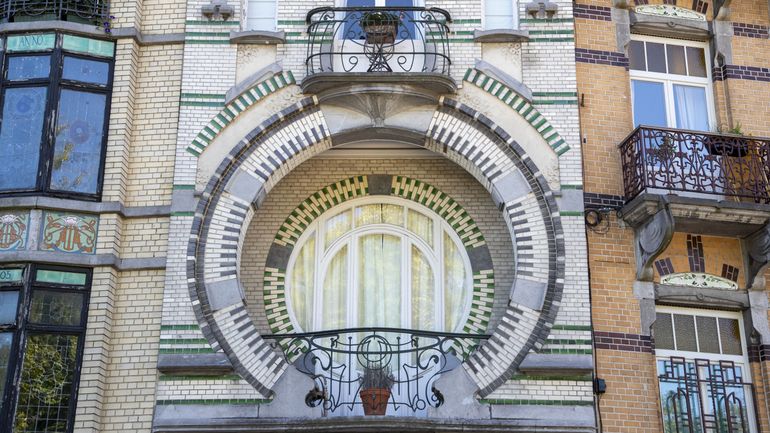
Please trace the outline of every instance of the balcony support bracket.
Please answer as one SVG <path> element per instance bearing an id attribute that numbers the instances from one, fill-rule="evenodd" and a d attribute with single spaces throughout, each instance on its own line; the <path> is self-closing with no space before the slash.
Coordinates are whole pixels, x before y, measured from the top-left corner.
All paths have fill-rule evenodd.
<path id="1" fill-rule="evenodd" d="M 743 240 L 745 255 L 746 283 L 747 289 L 758 290 L 764 290 L 765 286 L 765 280 L 764 275 L 770 261 L 770 222 L 760 229 L 747 237 Z"/>
<path id="2" fill-rule="evenodd" d="M 653 281 L 653 271 L 652 266 L 655 260 L 668 246 L 673 236 L 674 230 L 674 218 L 669 207 L 667 202 L 664 201 L 661 209 L 641 224 L 635 228 L 635 251 L 637 267 L 636 273 L 638 281 Z"/>

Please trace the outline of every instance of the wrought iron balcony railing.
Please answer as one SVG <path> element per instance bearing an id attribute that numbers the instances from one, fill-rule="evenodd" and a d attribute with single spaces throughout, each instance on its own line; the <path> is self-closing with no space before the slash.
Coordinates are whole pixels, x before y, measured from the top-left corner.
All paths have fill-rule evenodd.
<path id="1" fill-rule="evenodd" d="M 642 192 L 652 190 L 678 191 L 711 194 L 726 197 L 742 198 L 759 203 L 770 203 L 770 140 L 746 136 L 645 126 L 638 126 L 620 145 L 626 199 L 630 200 Z"/>
<path id="2" fill-rule="evenodd" d="M 474 351 L 482 341 L 488 339 L 488 335 L 461 334 L 388 328 L 352 328 L 350 329 L 297 334 L 271 335 L 264 338 L 273 340 L 275 348 L 280 346 L 288 360 L 301 371 L 314 379 L 316 387 L 306 395 L 305 402 L 312 407 L 322 405 L 325 414 L 357 415 L 361 410 L 362 398 L 367 398 L 368 390 L 364 383 L 367 372 L 378 372 L 392 380 L 389 397 L 384 401 L 378 402 L 388 414 L 407 415 L 424 412 L 429 406 L 437 407 L 443 404 L 445 398 L 464 398 L 460 396 L 444 396 L 433 385 L 440 375 L 456 367 Z"/>
<path id="3" fill-rule="evenodd" d="M 749 433 L 753 431 L 755 403 L 753 385 L 744 381 L 742 368 L 729 361 L 711 361 L 703 359 L 689 361 L 679 357 L 672 357 L 666 360 L 658 360 L 660 375 L 658 376 L 664 428 L 664 433 Z"/>
<path id="4" fill-rule="evenodd" d="M 449 74 L 451 61 L 449 52 L 448 27 L 451 17 L 447 11 L 437 8 L 409 7 L 319 7 L 308 12 L 306 20 L 309 38 L 306 61 L 307 75 L 329 72 L 415 72 Z"/>
<path id="5" fill-rule="evenodd" d="M 52 20 L 78 20 L 91 23 L 103 24 L 105 21 L 109 21 L 109 2 L 105 0 L 0 0 L 0 9 L 6 22 L 13 21 Z"/>

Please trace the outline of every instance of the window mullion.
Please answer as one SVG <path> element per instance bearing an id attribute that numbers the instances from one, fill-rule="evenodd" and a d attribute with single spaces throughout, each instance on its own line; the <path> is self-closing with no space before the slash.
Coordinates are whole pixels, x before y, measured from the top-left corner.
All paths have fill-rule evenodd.
<path id="1" fill-rule="evenodd" d="M 62 38 L 61 34 L 57 34 L 53 52 L 51 54 L 51 65 L 45 113 L 46 114 L 43 125 L 43 130 L 41 136 L 41 156 L 40 161 L 42 169 L 39 175 L 39 190 L 44 191 L 50 191 L 50 180 L 52 175 L 54 154 L 55 138 L 55 132 L 58 115 L 58 101 L 60 97 L 60 84 L 62 69 L 62 56 L 61 52 Z"/>

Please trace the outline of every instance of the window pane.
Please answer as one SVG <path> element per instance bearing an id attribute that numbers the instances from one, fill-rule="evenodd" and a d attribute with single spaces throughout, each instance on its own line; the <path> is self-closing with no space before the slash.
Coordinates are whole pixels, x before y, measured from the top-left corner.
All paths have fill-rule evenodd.
<path id="1" fill-rule="evenodd" d="M 410 209 L 408 212 L 407 221 L 407 229 L 416 234 L 430 245 L 433 246 L 433 221 L 428 217 L 416 211 Z"/>
<path id="2" fill-rule="evenodd" d="M 0 324 L 16 324 L 19 291 L 2 291 L 0 294 Z"/>
<path id="3" fill-rule="evenodd" d="M 34 432 L 63 433 L 67 431 L 67 420 L 76 367 L 78 338 L 70 335 L 56 335 L 32 334 L 28 337 L 24 358 L 13 432 L 20 433 Z"/>
<path id="4" fill-rule="evenodd" d="M 250 0 L 247 7 L 247 11 L 249 27 L 250 30 L 274 31 L 276 23 L 276 4 L 275 0 Z"/>
<path id="5" fill-rule="evenodd" d="M 350 211 L 346 211 L 332 217 L 326 221 L 325 243 L 325 247 L 328 248 L 332 242 L 347 232 L 351 229 Z"/>
<path id="6" fill-rule="evenodd" d="M 389 224 L 400 226 L 404 226 L 404 208 L 401 206 L 389 204 L 382 205 L 383 218 L 383 222 Z"/>
<path id="7" fill-rule="evenodd" d="M 466 279 L 465 268 L 461 253 L 457 246 L 449 235 L 444 232 L 444 298 L 445 330 L 451 332 L 459 332 L 462 330 L 457 329 L 460 324 L 465 307 L 469 289 L 465 284 Z"/>
<path id="8" fill-rule="evenodd" d="M 716 318 L 710 317 L 697 316 L 697 328 L 699 348 L 699 352 L 712 353 L 720 353 L 719 346 L 719 342 L 717 336 L 717 331 Z"/>
<path id="9" fill-rule="evenodd" d="M 63 89 L 61 93 L 58 112 L 51 184 L 51 188 L 56 190 L 86 193 L 97 193 L 102 148 L 106 95 Z"/>
<path id="10" fill-rule="evenodd" d="M 8 57 L 8 62 L 7 79 L 12 81 L 17 80 L 48 78 L 50 73 L 50 56 L 35 56 L 13 57 Z"/>
<path id="11" fill-rule="evenodd" d="M 704 49 L 700 48 L 692 47 L 686 47 L 687 57 L 687 61 L 689 73 L 690 76 L 703 77 L 707 76 L 706 64 L 705 59 Z"/>
<path id="12" fill-rule="evenodd" d="M 665 313 L 656 313 L 656 320 L 653 325 L 654 331 L 655 345 L 656 349 L 664 349 L 673 350 L 675 349 L 674 342 L 671 314 Z"/>
<path id="13" fill-rule="evenodd" d="M 101 85 L 107 85 L 109 77 L 109 63 L 105 62 L 90 60 L 67 56 L 65 55 L 63 65 L 63 79 L 79 81 Z"/>
<path id="14" fill-rule="evenodd" d="M 667 126 L 665 102 L 664 87 L 662 83 L 644 81 L 636 80 L 632 80 L 632 92 L 634 119 L 634 126 L 644 125 L 655 126 Z"/>
<path id="15" fill-rule="evenodd" d="M 513 28 L 513 14 L 514 12 L 512 0 L 485 0 L 485 25 L 486 29 L 509 29 Z"/>
<path id="16" fill-rule="evenodd" d="M 680 85 L 673 85 L 676 120 L 677 123 L 676 127 L 686 129 L 705 131 L 709 130 L 708 112 L 705 87 L 701 87 Z"/>
<path id="17" fill-rule="evenodd" d="M 664 44 L 656 43 L 646 42 L 647 65 L 648 71 L 666 73 L 666 62 L 665 57 Z"/>
<path id="18" fill-rule="evenodd" d="M 635 41 L 631 40 L 629 48 L 629 55 L 630 69 L 643 71 L 646 70 L 645 57 L 644 46 L 644 42 L 640 41 Z"/>
<path id="19" fill-rule="evenodd" d="M 687 315 L 673 314 L 676 337 L 676 349 L 682 351 L 697 351 L 696 337 L 695 333 L 694 318 L 693 316 Z"/>
<path id="20" fill-rule="evenodd" d="M 56 35 L 52 33 L 48 34 L 29 34 L 13 36 L 9 36 L 7 40 L 7 52 L 37 51 L 46 50 L 54 48 Z"/>
<path id="21" fill-rule="evenodd" d="M 412 293 L 411 306 L 412 310 L 411 315 L 411 325 L 412 329 L 428 330 L 436 330 L 435 309 L 435 302 L 436 296 L 433 270 L 426 256 L 416 247 L 412 244 L 411 251 L 411 268 L 412 276 L 411 287 Z"/>
<path id="22" fill-rule="evenodd" d="M 722 346 L 722 353 L 729 355 L 743 355 L 740 337 L 740 330 L 738 320 L 735 319 L 719 318 L 720 337 Z"/>
<path id="23" fill-rule="evenodd" d="M 108 57 L 112 57 L 114 54 L 114 50 L 115 42 L 99 40 L 82 37 L 71 35 L 64 35 L 63 38 L 62 48 L 66 50 L 101 56 Z"/>
<path id="24" fill-rule="evenodd" d="M 16 268 L 6 268 L 4 269 L 0 269 L 0 283 L 8 283 L 21 282 L 23 270 Z"/>
<path id="25" fill-rule="evenodd" d="M 401 327 L 401 239 L 397 236 L 382 234 L 360 236 L 358 247 L 358 319 L 357 326 L 374 326 Z"/>
<path id="26" fill-rule="evenodd" d="M 297 256 L 292 269 L 290 292 L 293 312 L 302 330 L 307 331 L 311 330 L 312 322 L 312 316 L 314 309 L 314 278 L 315 256 L 315 236 L 313 235 L 307 241 L 300 250 Z"/>
<path id="27" fill-rule="evenodd" d="M 382 212 L 381 205 L 377 204 L 362 206 L 355 208 L 354 214 L 355 220 L 355 224 L 357 227 L 369 224 L 377 224 L 382 223 Z"/>
<path id="28" fill-rule="evenodd" d="M 4 394 L 4 389 L 6 381 L 10 359 L 10 355 L 13 339 L 13 333 L 9 332 L 0 333 L 0 399 Z"/>
<path id="29" fill-rule="evenodd" d="M 676 45 L 666 45 L 667 53 L 668 73 L 672 74 L 687 75 L 685 60 L 684 47 Z"/>
<path id="30" fill-rule="evenodd" d="M 86 281 L 86 274 L 82 273 L 48 270 L 39 270 L 36 272 L 35 281 L 37 282 L 58 283 L 70 285 L 85 285 Z"/>
<path id="31" fill-rule="evenodd" d="M 0 189 L 27 189 L 35 187 L 37 179 L 38 165 L 46 99 L 46 87 L 28 87 L 26 88 L 10 88 L 5 91 L 2 116 L 2 124 L 0 124 L 0 155 L 4 155 L 3 162 L 0 166 Z"/>
<path id="32" fill-rule="evenodd" d="M 348 250 L 347 245 L 340 249 L 331 261 L 327 267 L 322 294 L 322 312 L 321 323 L 317 330 L 340 329 L 347 326 L 346 319 L 347 306 L 348 256 Z"/>
<path id="33" fill-rule="evenodd" d="M 29 317 L 30 322 L 35 323 L 53 325 L 78 326 L 81 324 L 81 315 L 83 307 L 83 294 L 79 293 L 62 292 L 43 290 L 34 290 L 32 296 Z"/>

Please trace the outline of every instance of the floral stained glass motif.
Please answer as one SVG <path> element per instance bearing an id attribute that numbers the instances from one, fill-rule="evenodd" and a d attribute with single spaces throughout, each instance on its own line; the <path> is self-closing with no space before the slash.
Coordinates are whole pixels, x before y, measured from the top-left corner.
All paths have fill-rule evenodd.
<path id="1" fill-rule="evenodd" d="M 0 167 L 0 190 L 32 189 L 36 186 L 39 158 L 47 91 L 45 87 L 8 88 L 4 93 L 2 120 L 0 127 L 0 155 L 4 155 Z"/>

